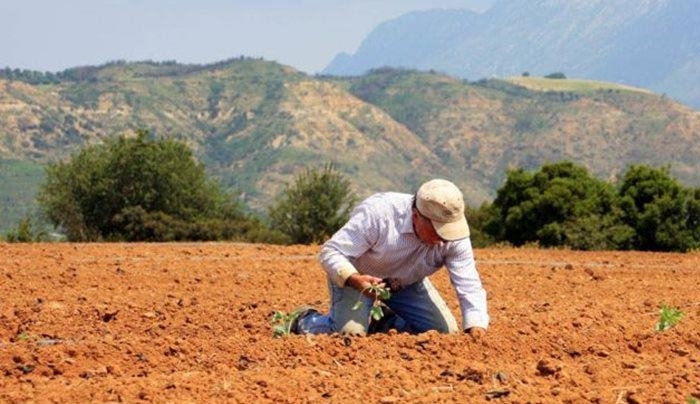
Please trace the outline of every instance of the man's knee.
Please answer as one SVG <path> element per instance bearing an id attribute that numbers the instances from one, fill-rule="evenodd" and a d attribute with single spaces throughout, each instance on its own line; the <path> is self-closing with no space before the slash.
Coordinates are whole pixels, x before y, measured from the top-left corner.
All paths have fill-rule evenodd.
<path id="1" fill-rule="evenodd" d="M 367 334 L 367 327 L 363 324 L 359 322 L 353 320 L 349 320 L 339 328 L 339 333 L 346 335 L 359 335 L 363 336 Z"/>

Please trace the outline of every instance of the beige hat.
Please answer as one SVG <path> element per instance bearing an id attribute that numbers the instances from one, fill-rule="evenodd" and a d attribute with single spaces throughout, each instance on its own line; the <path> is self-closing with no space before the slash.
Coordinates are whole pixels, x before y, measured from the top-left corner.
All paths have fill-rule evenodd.
<path id="1" fill-rule="evenodd" d="M 421 185 L 416 195 L 416 206 L 419 212 L 424 216 L 430 219 L 437 233 L 442 239 L 450 241 L 462 239 L 468 237 L 470 233 L 464 212 L 464 208 L 463 194 L 456 185 L 449 181 L 441 179 L 433 179 Z"/>

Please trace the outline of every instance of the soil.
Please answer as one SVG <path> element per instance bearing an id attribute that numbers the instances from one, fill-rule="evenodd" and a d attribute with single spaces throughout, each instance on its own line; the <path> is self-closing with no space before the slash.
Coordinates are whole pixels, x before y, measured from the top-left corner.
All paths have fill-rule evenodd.
<path id="1" fill-rule="evenodd" d="M 475 342 L 467 334 L 441 335 L 433 332 L 417 335 L 389 333 L 356 338 L 336 335 L 272 337 L 270 318 L 276 310 L 288 311 L 306 302 L 326 311 L 328 295 L 324 274 L 315 258 L 319 247 L 212 243 L 164 244 L 0 244 L 0 403 L 156 402 L 161 403 L 480 403 L 689 403 L 700 395 L 700 253 L 579 252 L 531 249 L 476 249 L 479 271 L 488 293 L 492 324 L 485 338 Z M 655 330 L 662 304 L 679 308 L 685 315 L 675 327 L 661 333 Z M 458 318 L 459 306 L 444 269 L 431 278 Z"/>

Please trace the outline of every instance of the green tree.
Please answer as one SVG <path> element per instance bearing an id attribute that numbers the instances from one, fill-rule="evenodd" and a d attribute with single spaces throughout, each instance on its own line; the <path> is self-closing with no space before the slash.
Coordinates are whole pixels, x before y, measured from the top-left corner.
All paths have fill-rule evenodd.
<path id="1" fill-rule="evenodd" d="M 333 164 L 327 163 L 323 169 L 309 168 L 297 176 L 293 186 L 288 186 L 269 210 L 269 216 L 272 228 L 280 231 L 288 235 L 292 243 L 307 244 L 324 242 L 348 220 L 350 211 L 357 202 L 357 198 L 351 188 L 350 182 L 340 173 L 336 170 Z"/>
<path id="2" fill-rule="evenodd" d="M 619 218 L 615 189 L 611 185 L 591 177 L 585 168 L 569 162 L 561 162 L 543 166 L 539 172 L 531 173 L 521 169 L 508 171 L 505 185 L 498 190 L 491 217 L 485 227 L 486 232 L 493 236 L 496 241 L 506 241 L 518 246 L 530 242 L 536 242 L 544 246 L 567 246 L 579 249 L 615 249 L 629 242 L 633 232 Z"/>
<path id="3" fill-rule="evenodd" d="M 470 237 L 472 245 L 476 248 L 483 248 L 488 246 L 494 244 L 494 237 L 485 230 L 487 224 L 497 217 L 498 213 L 493 204 L 485 202 L 479 208 L 473 208 L 469 206 L 465 206 L 465 215 L 468 221 L 470 230 Z"/>
<path id="4" fill-rule="evenodd" d="M 213 182 L 207 178 L 204 167 L 196 161 L 191 151 L 185 144 L 170 140 L 153 140 L 147 130 L 139 130 L 134 138 L 119 137 L 107 140 L 104 144 L 84 148 L 69 161 L 48 165 L 45 182 L 40 187 L 38 198 L 39 206 L 49 221 L 63 230 L 70 241 L 118 240 L 131 241 L 165 241 L 231 239 L 266 239 L 267 235 L 260 222 L 244 214 L 242 209 Z"/>
<path id="5" fill-rule="evenodd" d="M 632 248 L 639 250 L 666 251 L 687 251 L 700 245 L 700 236 L 698 228 L 700 224 L 700 191 L 683 188 L 669 173 L 669 167 L 654 168 L 644 165 L 633 165 L 628 170 L 622 180 L 618 190 L 624 212 L 623 221 L 636 230 Z"/>

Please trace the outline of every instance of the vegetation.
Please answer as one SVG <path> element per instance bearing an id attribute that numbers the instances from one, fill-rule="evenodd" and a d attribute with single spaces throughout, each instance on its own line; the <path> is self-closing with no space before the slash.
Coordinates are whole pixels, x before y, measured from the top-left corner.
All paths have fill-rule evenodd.
<path id="1" fill-rule="evenodd" d="M 509 168 L 536 169 L 563 156 L 586 166 L 599 179 L 624 170 L 632 161 L 656 165 L 673 163 L 673 173 L 685 184 L 696 184 L 699 165 L 695 148 L 700 121 L 695 113 L 650 92 L 630 91 L 623 86 L 579 80 L 553 80 L 540 77 L 518 77 L 519 81 L 490 79 L 478 84 L 434 72 L 383 68 L 359 77 L 311 77 L 275 62 L 238 58 L 209 65 L 186 65 L 173 62 L 112 62 L 99 66 L 82 66 L 53 74 L 52 84 L 42 85 L 42 74 L 4 69 L 0 94 L 9 101 L 0 106 L 0 127 L 4 127 L 3 156 L 39 165 L 68 159 L 85 145 L 101 143 L 107 137 L 124 135 L 136 128 L 148 128 L 156 136 L 187 142 L 224 189 L 242 194 L 249 207 L 262 215 L 277 196 L 279 182 L 293 182 L 294 171 L 289 168 L 307 165 L 310 158 L 335 161 L 361 193 L 390 189 L 410 191 L 423 180 L 421 172 L 452 178 L 463 188 L 468 202 L 476 206 L 493 199 Z M 4 201 L 11 193 L 2 192 L 0 231 L 4 231 L 28 212 L 17 210 L 27 204 Z M 26 187 L 32 201 L 38 188 Z M 0 171 L 0 189 L 5 185 Z"/>
<path id="2" fill-rule="evenodd" d="M 547 74 L 549 75 L 543 76 L 547 79 L 566 79 L 566 77 L 564 73 L 558 72 L 554 72 L 556 73 Z"/>
<path id="3" fill-rule="evenodd" d="M 383 309 L 384 305 L 383 301 L 391 298 L 390 289 L 376 285 L 370 285 L 362 291 L 357 302 L 352 309 L 355 310 L 359 310 L 363 305 L 364 293 L 369 292 L 374 296 L 370 310 L 370 317 L 376 321 L 380 320 L 384 315 Z"/>
<path id="4" fill-rule="evenodd" d="M 280 311 L 276 311 L 273 315 L 271 321 L 272 322 L 273 336 L 274 338 L 278 338 L 290 335 L 292 331 L 291 329 L 293 322 L 298 317 L 291 313 L 287 313 Z"/>
<path id="5" fill-rule="evenodd" d="M 108 140 L 105 144 L 84 148 L 69 162 L 50 164 L 47 169 L 46 182 L 41 186 L 38 199 L 40 207 L 50 222 L 64 231 L 69 241 L 119 240 L 128 241 L 165 241 L 239 239 L 253 241 L 275 241 L 275 235 L 265 229 L 259 221 L 245 214 L 242 209 L 213 182 L 207 179 L 203 166 L 196 162 L 190 149 L 182 143 L 170 140 L 153 140 L 147 131 L 140 130 L 134 138 L 121 137 Z"/>
<path id="6" fill-rule="evenodd" d="M 342 174 L 337 171 L 332 163 L 327 163 L 322 169 L 308 168 L 297 176 L 294 184 L 287 187 L 269 211 L 269 218 L 271 222 L 271 227 L 287 235 L 292 243 L 307 244 L 324 242 L 348 220 L 350 211 L 357 202 L 357 198 L 351 188 L 351 184 Z"/>
<path id="7" fill-rule="evenodd" d="M 44 178 L 44 170 L 41 165 L 28 161 L 0 159 L 0 232 L 5 233 L 18 224 L 23 218 L 34 215 L 37 207 L 35 201 L 36 193 L 40 184 Z"/>
<path id="8" fill-rule="evenodd" d="M 554 80 L 542 77 L 535 77 L 523 74 L 523 76 L 507 78 L 506 81 L 533 90 L 549 92 L 574 92 L 578 94 L 593 94 L 597 91 L 625 91 L 648 92 L 642 89 L 609 82 L 605 82 L 592 80 L 572 79 L 562 80 Z"/>
<path id="9" fill-rule="evenodd" d="M 473 83 L 433 72 L 383 68 L 359 77 L 310 77 L 280 64 L 253 59 L 239 58 L 208 65 L 183 65 L 173 62 L 111 62 L 101 66 L 83 66 L 52 75 L 5 69 L 1 73 L 0 95 L 9 101 L 0 106 L 0 125 L 5 130 L 0 167 L 0 233 L 19 230 L 18 222 L 35 211 L 34 201 L 48 163 L 76 158 L 82 146 L 102 144 L 105 138 L 130 133 L 134 127 L 148 128 L 153 135 L 190 144 L 232 209 L 245 217 L 244 221 L 215 219 L 219 230 L 202 222 L 209 213 L 179 217 L 163 212 L 144 213 L 136 206 L 123 211 L 111 225 L 130 223 L 138 238 L 168 239 L 224 237 L 266 239 L 271 235 L 260 222 L 274 204 L 287 196 L 279 193 L 278 183 L 293 184 L 298 167 L 306 167 L 309 161 L 334 160 L 339 172 L 348 176 L 361 197 L 380 190 L 413 191 L 429 175 L 454 179 L 463 190 L 468 204 L 481 207 L 467 209 L 475 246 L 505 243 L 588 249 L 637 249 L 667 251 L 686 251 L 700 248 L 698 218 L 700 191 L 679 186 L 696 184 L 700 167 L 696 148 L 700 124 L 697 114 L 664 97 L 618 85 L 580 80 L 555 80 L 525 75 L 507 80 L 491 79 Z M 578 167 L 549 167 L 563 155 L 591 171 L 579 172 Z M 123 239 L 110 228 L 102 235 L 89 234 L 81 239 Z M 329 229 L 323 236 L 299 236 L 298 242 L 313 243 L 328 237 Z M 226 230 L 222 223 L 249 223 L 249 229 Z M 620 179 L 610 183 L 599 180 L 613 176 Z M 651 166 L 629 168 L 640 161 Z M 672 164 L 667 170 L 648 168 Z M 292 243 L 290 235 L 280 234 L 275 234 Z M 499 193 L 512 193 L 494 202 Z M 76 223 L 84 219 L 75 213 Z M 520 214 L 524 223 L 515 223 Z"/>
<path id="10" fill-rule="evenodd" d="M 530 173 L 521 169 L 509 171 L 505 185 L 499 190 L 493 205 L 491 220 L 486 224 L 486 231 L 493 236 L 496 241 L 506 241 L 517 246 L 535 242 L 545 247 L 566 246 L 578 249 L 614 249 L 624 245 L 632 235 L 631 229 L 626 228 L 617 217 L 618 211 L 613 187 L 591 177 L 586 169 L 569 162 L 563 162 L 544 166 L 539 172 Z"/>
<path id="11" fill-rule="evenodd" d="M 630 167 L 623 178 L 619 193 L 624 222 L 635 230 L 631 248 L 639 250 L 680 251 L 687 251 L 700 246 L 700 189 L 693 190 L 684 188 L 674 179 L 670 177 L 668 168 L 655 169 L 642 165 Z"/>
<path id="12" fill-rule="evenodd" d="M 665 331 L 677 325 L 681 320 L 684 316 L 684 313 L 675 307 L 671 307 L 666 305 L 662 305 L 660 312 L 660 318 L 656 326 L 656 331 L 661 332 Z"/>
<path id="13" fill-rule="evenodd" d="M 47 237 L 46 231 L 43 230 L 35 221 L 31 216 L 26 216 L 20 220 L 16 228 L 9 230 L 5 236 L 5 240 L 9 242 L 18 243 L 35 242 L 44 241 Z"/>
<path id="14" fill-rule="evenodd" d="M 496 242 L 507 242 L 517 246 L 535 242 L 544 247 L 566 247 L 585 250 L 622 250 L 687 251 L 700 246 L 700 190 L 685 189 L 668 175 L 668 168 L 653 169 L 647 166 L 631 166 L 617 186 L 591 177 L 585 168 L 568 162 L 544 165 L 538 172 L 528 172 L 522 169 L 510 170 L 492 205 L 484 205 L 478 213 L 479 223 L 483 223 L 483 231 Z"/>

